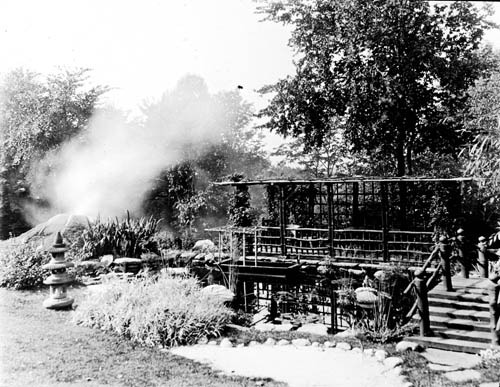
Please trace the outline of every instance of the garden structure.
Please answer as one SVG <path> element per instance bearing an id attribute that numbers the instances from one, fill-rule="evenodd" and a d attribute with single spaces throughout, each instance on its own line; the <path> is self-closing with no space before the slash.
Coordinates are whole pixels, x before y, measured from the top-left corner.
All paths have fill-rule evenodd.
<path id="1" fill-rule="evenodd" d="M 421 326 L 420 339 L 430 346 L 476 352 L 490 344 L 496 332 L 488 325 L 489 315 L 484 280 L 468 279 L 472 261 L 477 257 L 477 246 L 466 242 L 462 227 L 466 228 L 470 203 L 464 203 L 464 198 L 474 185 L 473 179 L 464 178 L 406 178 L 352 178 L 313 180 L 284 180 L 226 181 L 215 184 L 234 187 L 236 195 L 248 192 L 249 187 L 263 190 L 267 203 L 267 213 L 258 226 L 241 227 L 227 226 L 207 230 L 218 240 L 219 265 L 226 276 L 236 278 L 245 308 L 251 302 L 268 303 L 272 314 L 278 308 L 284 315 L 314 310 L 323 314 L 323 322 L 328 323 L 334 331 L 350 324 L 353 314 L 342 307 L 346 297 L 346 283 L 358 289 L 367 285 L 380 270 L 399 270 L 407 273 L 411 282 L 402 295 L 411 297 L 413 305 L 408 316 L 415 315 Z M 453 290 L 450 263 L 453 254 L 461 265 L 462 277 Z M 395 294 L 393 282 L 379 294 Z M 357 304 L 369 310 L 375 301 L 367 296 L 365 305 Z M 480 262 L 486 270 L 482 270 L 482 278 L 487 277 L 487 263 L 484 259 Z M 478 236 L 470 234 L 469 241 Z"/>
<path id="2" fill-rule="evenodd" d="M 259 186 L 265 189 L 268 212 L 258 227 L 221 227 L 207 230 L 218 233 L 219 241 L 231 234 L 240 235 L 239 240 L 245 239 L 245 250 L 242 255 L 246 258 L 252 257 L 258 261 L 273 257 L 279 257 L 290 262 L 317 262 L 327 259 L 339 263 L 355 263 L 375 266 L 382 263 L 391 263 L 408 267 L 422 264 L 430 253 L 435 243 L 433 239 L 438 228 L 461 226 L 464 220 L 462 199 L 463 193 L 473 180 L 466 178 L 440 179 L 422 178 L 346 178 L 323 180 L 261 180 L 257 181 L 221 182 L 216 184 L 234 186 L 237 192 L 246 190 L 251 186 Z"/>

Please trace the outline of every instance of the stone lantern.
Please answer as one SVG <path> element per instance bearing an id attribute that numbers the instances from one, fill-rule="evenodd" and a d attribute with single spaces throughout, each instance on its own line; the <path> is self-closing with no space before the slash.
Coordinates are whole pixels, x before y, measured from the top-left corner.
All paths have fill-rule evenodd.
<path id="1" fill-rule="evenodd" d="M 52 255 L 52 257 L 49 263 L 42 266 L 43 269 L 50 270 L 51 274 L 43 283 L 50 286 L 50 297 L 43 302 L 43 306 L 50 309 L 61 309 L 70 307 L 75 299 L 67 297 L 67 285 L 73 282 L 73 278 L 66 272 L 66 268 L 75 266 L 72 262 L 67 262 L 64 257 L 65 253 L 68 249 L 64 243 L 61 233 L 58 231 L 54 245 L 47 251 Z"/>

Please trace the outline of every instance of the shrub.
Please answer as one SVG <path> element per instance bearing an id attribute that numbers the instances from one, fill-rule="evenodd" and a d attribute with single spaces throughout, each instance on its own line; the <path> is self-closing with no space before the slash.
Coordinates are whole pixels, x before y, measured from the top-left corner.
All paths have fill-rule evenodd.
<path id="1" fill-rule="evenodd" d="M 157 244 L 154 238 L 159 222 L 151 217 L 135 219 L 131 218 L 129 212 L 124 220 L 114 219 L 103 221 L 98 218 L 95 222 L 89 223 L 89 227 L 83 231 L 82 236 L 83 243 L 82 250 L 82 259 L 93 258 L 108 254 L 112 254 L 116 256 L 136 257 L 139 258 L 142 253 L 149 252 L 159 253 Z"/>
<path id="2" fill-rule="evenodd" d="M 29 289 L 41 286 L 44 279 L 47 275 L 42 268 L 42 265 L 48 262 L 50 257 L 45 251 L 38 249 L 34 243 L 19 245 L 12 245 L 5 248 L 0 252 L 0 286 L 18 290 L 25 289 Z"/>
<path id="3" fill-rule="evenodd" d="M 150 276 L 137 278 L 131 282 L 112 279 L 104 283 L 105 288 L 102 292 L 90 294 L 78 307 L 74 317 L 77 324 L 93 327 L 116 333 L 143 345 L 170 347 L 179 345 L 196 343 L 202 337 L 218 336 L 223 327 L 232 318 L 232 311 L 212 296 L 203 293 L 199 284 L 194 278 L 174 278 L 162 273 L 156 278 Z"/>

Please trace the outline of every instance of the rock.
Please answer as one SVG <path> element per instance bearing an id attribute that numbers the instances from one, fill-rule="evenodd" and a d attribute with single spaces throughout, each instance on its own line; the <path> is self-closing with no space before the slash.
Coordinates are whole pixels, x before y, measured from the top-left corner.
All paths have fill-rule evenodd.
<path id="1" fill-rule="evenodd" d="M 208 345 L 213 345 L 213 346 L 217 345 L 217 341 L 213 340 L 210 340 L 208 343 Z"/>
<path id="2" fill-rule="evenodd" d="M 352 347 L 349 343 L 345 342 L 339 342 L 341 343 L 337 343 L 336 348 L 341 349 L 347 351 L 349 351 L 353 348 Z"/>
<path id="3" fill-rule="evenodd" d="M 324 342 L 323 346 L 326 348 L 334 348 L 336 346 L 336 342 L 329 341 L 325 341 L 327 342 Z"/>
<path id="4" fill-rule="evenodd" d="M 372 348 L 366 348 L 363 353 L 367 356 L 374 356 L 375 350 Z"/>
<path id="5" fill-rule="evenodd" d="M 113 262 L 114 258 L 113 255 L 109 254 L 107 255 L 105 255 L 100 258 L 100 263 L 102 263 L 105 267 L 109 267 Z"/>
<path id="6" fill-rule="evenodd" d="M 276 340 L 272 338 L 267 338 L 267 339 L 264 343 L 264 345 L 273 346 L 276 344 Z"/>
<path id="7" fill-rule="evenodd" d="M 207 286 L 202 289 L 202 294 L 208 295 L 218 300 L 222 303 L 227 302 L 232 302 L 234 298 L 234 293 L 222 285 L 218 285 L 214 284 L 216 285 L 211 285 Z"/>
<path id="8" fill-rule="evenodd" d="M 189 275 L 189 268 L 185 267 L 168 267 L 161 270 L 164 271 L 169 274 L 173 276 L 185 276 Z"/>
<path id="9" fill-rule="evenodd" d="M 403 359 L 399 357 L 389 357 L 384 360 L 383 361 L 384 365 L 389 368 L 394 368 L 402 364 L 403 364 Z"/>
<path id="10" fill-rule="evenodd" d="M 274 324 L 274 329 L 272 330 L 281 332 L 286 331 L 290 331 L 293 329 L 293 325 L 288 323 L 286 324 Z"/>
<path id="11" fill-rule="evenodd" d="M 374 354 L 374 356 L 377 360 L 382 362 L 383 361 L 385 360 L 387 356 L 387 352 L 384 350 L 376 350 Z"/>
<path id="12" fill-rule="evenodd" d="M 327 335 L 327 332 L 328 328 L 326 325 L 322 324 L 314 324 L 310 323 L 312 324 L 305 324 L 299 328 L 298 327 L 297 332 L 307 333 L 311 334 L 320 335 Z"/>
<path id="13" fill-rule="evenodd" d="M 296 346 L 300 346 L 301 347 L 306 346 L 310 346 L 311 344 L 310 340 L 308 339 L 298 338 L 300 339 L 296 339 L 292 340 L 292 344 Z"/>
<path id="14" fill-rule="evenodd" d="M 460 368 L 473 368 L 478 365 L 481 361 L 481 357 L 477 355 L 458 352 L 447 351 L 431 348 L 426 348 L 428 349 L 420 354 L 430 362 L 436 364 L 456 366 Z"/>
<path id="15" fill-rule="evenodd" d="M 469 370 L 458 371 L 448 372 L 443 374 L 444 377 L 449 380 L 456 383 L 462 383 L 470 381 L 475 381 L 480 379 L 481 378 L 481 374 L 477 371 L 468 369 Z"/>
<path id="16" fill-rule="evenodd" d="M 283 324 L 263 323 L 258 323 L 253 327 L 257 330 L 262 332 L 281 331 L 279 332 L 285 331 L 289 331 L 293 329 L 293 325 L 291 324 Z"/>
<path id="17" fill-rule="evenodd" d="M 220 347 L 229 348 L 233 347 L 233 345 L 231 341 L 227 338 L 223 338 L 220 343 Z"/>
<path id="18" fill-rule="evenodd" d="M 352 349 L 353 354 L 354 353 L 358 353 L 360 354 L 362 353 L 362 349 L 358 347 L 356 347 Z"/>
<path id="19" fill-rule="evenodd" d="M 315 348 L 320 347 L 320 343 L 315 341 L 316 342 L 312 342 L 311 345 L 311 347 L 317 347 Z"/>
<path id="20" fill-rule="evenodd" d="M 374 305 L 377 301 L 378 298 L 376 294 L 376 290 L 371 288 L 359 288 L 355 290 L 356 296 L 356 301 L 361 304 L 366 305 Z"/>
<path id="21" fill-rule="evenodd" d="M 262 332 L 269 332 L 274 330 L 275 328 L 275 324 L 269 323 L 259 323 L 255 325 L 254 328 L 255 329 Z"/>
<path id="22" fill-rule="evenodd" d="M 397 366 L 392 369 L 392 373 L 396 375 L 400 375 L 401 374 L 403 370 L 401 366 Z"/>
<path id="23" fill-rule="evenodd" d="M 248 346 L 251 347 L 255 346 L 259 346 L 261 344 L 257 341 L 253 340 L 249 342 Z"/>
<path id="24" fill-rule="evenodd" d="M 193 259 L 197 254 L 196 252 L 188 251 L 182 251 L 179 257 L 183 262 L 187 262 Z"/>
<path id="25" fill-rule="evenodd" d="M 208 344 L 209 341 L 207 337 L 205 336 L 201 337 L 198 341 L 197 344 L 204 345 Z"/>
<path id="26" fill-rule="evenodd" d="M 213 254 L 211 253 L 207 253 L 209 254 L 206 254 L 204 258 L 205 262 L 210 263 L 214 262 L 215 260 L 215 258 Z"/>
<path id="27" fill-rule="evenodd" d="M 374 278 L 381 282 L 383 282 L 385 281 L 387 277 L 387 273 L 383 270 L 379 270 L 374 273 Z"/>
<path id="28" fill-rule="evenodd" d="M 206 239 L 204 240 L 198 240 L 195 244 L 192 249 L 194 251 L 207 252 L 211 252 L 216 250 L 215 244 L 210 240 Z"/>
<path id="29" fill-rule="evenodd" d="M 237 348 L 241 348 L 245 347 L 245 344 L 244 343 L 240 343 L 236 345 Z"/>
<path id="30" fill-rule="evenodd" d="M 361 331 L 360 330 L 350 329 L 349 329 L 342 332 L 335 334 L 334 338 L 357 338 L 362 335 L 363 335 Z"/>
<path id="31" fill-rule="evenodd" d="M 443 365 L 431 363 L 428 363 L 428 368 L 434 371 L 438 371 L 449 372 L 456 371 L 460 369 L 460 367 L 448 365 Z"/>
<path id="32" fill-rule="evenodd" d="M 396 351 L 399 352 L 412 351 L 421 352 L 425 349 L 418 343 L 409 341 L 400 341 L 396 346 Z"/>
<path id="33" fill-rule="evenodd" d="M 280 346 L 286 346 L 291 344 L 290 341 L 286 340 L 287 339 L 282 339 L 278 341 L 277 345 Z"/>

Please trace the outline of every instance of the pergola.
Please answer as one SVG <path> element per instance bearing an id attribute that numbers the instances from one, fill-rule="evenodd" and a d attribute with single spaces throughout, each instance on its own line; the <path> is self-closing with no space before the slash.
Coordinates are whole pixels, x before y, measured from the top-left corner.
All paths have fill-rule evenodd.
<path id="1" fill-rule="evenodd" d="M 243 255 L 258 257 L 279 256 L 283 258 L 295 258 L 303 260 L 320 260 L 326 258 L 341 262 L 362 262 L 367 263 L 396 262 L 409 265 L 421 263 L 432 249 L 436 218 L 441 206 L 449 216 L 459 223 L 463 213 L 462 200 L 465 185 L 473 182 L 472 178 L 384 177 L 351 177 L 343 178 L 300 180 L 273 179 L 244 181 L 222 181 L 214 184 L 225 186 L 233 186 L 237 191 L 250 186 L 259 186 L 265 188 L 267 195 L 268 214 L 259 226 L 248 228 L 220 228 L 207 230 L 222 233 L 232 232 L 245 235 L 246 241 Z"/>

